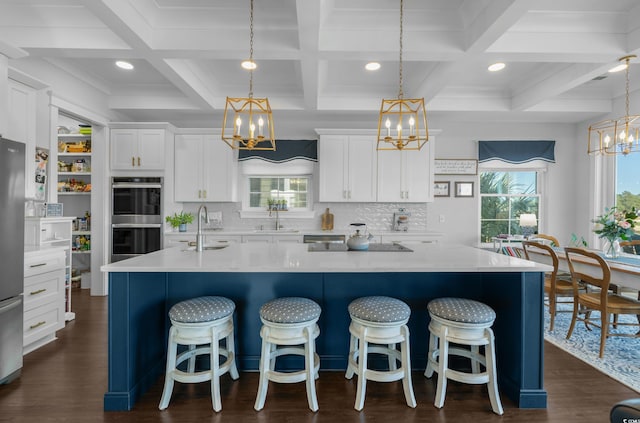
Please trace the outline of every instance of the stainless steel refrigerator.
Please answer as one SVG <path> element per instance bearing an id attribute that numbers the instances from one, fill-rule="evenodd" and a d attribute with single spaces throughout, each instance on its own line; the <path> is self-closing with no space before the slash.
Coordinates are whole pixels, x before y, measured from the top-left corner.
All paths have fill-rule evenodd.
<path id="1" fill-rule="evenodd" d="M 23 331 L 24 243 L 25 170 L 25 144 L 0 138 L 0 226 L 2 235 L 0 239 L 0 378 L 0 384 L 9 383 L 20 375 L 22 365 Z"/>

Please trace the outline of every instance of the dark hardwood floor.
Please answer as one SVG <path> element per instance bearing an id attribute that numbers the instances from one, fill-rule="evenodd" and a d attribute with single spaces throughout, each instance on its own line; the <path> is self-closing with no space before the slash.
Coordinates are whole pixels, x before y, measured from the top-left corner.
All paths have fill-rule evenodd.
<path id="1" fill-rule="evenodd" d="M 162 388 L 161 379 L 143 397 L 131 412 L 103 412 L 103 396 L 107 386 L 107 297 L 90 297 L 88 290 L 74 290 L 73 306 L 77 317 L 58 333 L 59 339 L 25 356 L 22 377 L 11 384 L 0 386 L 0 421 L 23 422 L 249 422 L 332 422 L 374 423 L 379 422 L 520 422 L 604 423 L 609 421 L 609 410 L 615 402 L 640 395 L 550 344 L 545 343 L 545 384 L 549 397 L 547 410 L 520 410 L 508 399 L 502 398 L 505 412 L 503 417 L 492 414 L 485 386 L 463 385 L 450 381 L 444 409 L 438 410 L 433 405 L 435 381 L 425 379 L 420 372 L 413 373 L 413 383 L 418 406 L 414 410 L 405 405 L 400 382 L 390 383 L 369 382 L 364 411 L 354 411 L 355 383 L 345 379 L 342 372 L 323 372 L 317 382 L 320 411 L 315 414 L 308 410 L 303 384 L 281 385 L 271 382 L 265 408 L 259 413 L 253 410 L 258 379 L 256 373 L 242 373 L 240 380 L 233 383 L 227 374 L 222 380 L 223 411 L 216 414 L 211 408 L 209 384 L 185 385 L 177 383 L 168 409 L 161 412 L 157 408 Z"/>

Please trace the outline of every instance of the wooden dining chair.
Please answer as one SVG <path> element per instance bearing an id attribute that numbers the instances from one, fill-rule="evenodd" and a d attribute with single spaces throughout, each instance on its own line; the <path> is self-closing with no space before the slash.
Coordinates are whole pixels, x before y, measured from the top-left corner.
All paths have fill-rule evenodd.
<path id="1" fill-rule="evenodd" d="M 543 234 L 538 233 L 534 235 L 531 240 L 535 241 L 536 240 L 543 240 L 550 241 L 551 247 L 559 247 L 561 246 L 557 238 L 551 235 Z"/>
<path id="2" fill-rule="evenodd" d="M 635 239 L 633 240 L 625 241 L 621 241 L 619 244 L 623 251 L 626 253 L 637 255 L 640 255 L 640 239 Z"/>
<path id="3" fill-rule="evenodd" d="M 522 241 L 525 259 L 531 260 L 529 254 L 536 252 L 550 256 L 552 261 L 553 271 L 545 273 L 544 291 L 545 289 L 545 306 L 549 307 L 550 319 L 549 331 L 553 331 L 554 327 L 555 317 L 558 312 L 573 312 L 573 309 L 569 310 L 558 309 L 558 304 L 574 304 L 573 298 L 574 294 L 572 281 L 569 279 L 564 279 L 558 278 L 559 259 L 553 248 L 540 242 L 532 241 Z M 580 290 L 584 292 L 584 284 Z"/>
<path id="4" fill-rule="evenodd" d="M 571 338 L 577 320 L 582 320 L 589 331 L 591 326 L 599 327 L 601 331 L 599 358 L 603 357 L 607 337 L 612 336 L 640 337 L 639 333 L 633 334 L 610 330 L 612 314 L 629 314 L 636 315 L 640 314 L 640 301 L 619 295 L 610 291 L 611 270 L 608 264 L 601 256 L 596 253 L 579 248 L 565 247 L 565 252 L 572 278 L 574 297 L 574 305 L 572 319 L 566 338 Z M 586 292 L 579 292 L 579 281 L 594 287 Z M 618 322 L 616 326 L 640 326 L 640 323 L 624 323 Z M 580 314 L 583 310 L 587 311 L 584 315 Z M 586 269 L 595 269 L 595 271 L 590 271 Z M 593 311 L 599 312 L 594 315 Z"/>

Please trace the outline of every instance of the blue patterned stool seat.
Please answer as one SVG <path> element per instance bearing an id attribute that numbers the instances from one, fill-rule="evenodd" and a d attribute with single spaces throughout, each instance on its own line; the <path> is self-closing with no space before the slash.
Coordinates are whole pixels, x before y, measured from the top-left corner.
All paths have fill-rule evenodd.
<path id="1" fill-rule="evenodd" d="M 402 301 L 391 297 L 381 296 L 368 296 L 359 298 L 351 302 L 348 307 L 348 311 L 351 316 L 365 321 L 381 323 L 387 323 L 398 322 L 406 320 L 410 317 L 410 307 Z"/>
<path id="2" fill-rule="evenodd" d="M 468 299 L 446 297 L 433 300 L 429 302 L 427 307 L 430 314 L 440 318 L 455 322 L 477 324 L 484 324 L 493 322 L 496 318 L 496 314 L 494 310 L 486 304 L 476 301 Z"/>
<path id="3" fill-rule="evenodd" d="M 188 323 L 198 323 L 214 321 L 221 319 L 233 314 L 235 307 L 234 302 L 228 298 L 215 296 L 204 296 L 183 301 L 176 304 L 169 309 L 169 317 L 173 322 Z"/>
<path id="4" fill-rule="evenodd" d="M 260 317 L 265 320 L 270 322 L 287 324 L 288 323 L 300 323 L 318 319 L 321 313 L 321 309 L 319 305 L 313 301 L 307 298 L 297 297 L 284 297 L 269 301 L 260 308 Z"/>

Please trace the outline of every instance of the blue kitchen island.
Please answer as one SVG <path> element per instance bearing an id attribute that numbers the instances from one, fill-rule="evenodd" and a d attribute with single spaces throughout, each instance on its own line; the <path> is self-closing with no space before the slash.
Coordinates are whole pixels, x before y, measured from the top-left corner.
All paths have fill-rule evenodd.
<path id="1" fill-rule="evenodd" d="M 108 361 L 108 390 L 104 397 L 104 410 L 130 410 L 141 395 L 164 374 L 167 338 L 170 323 L 166 314 L 172 305 L 185 299 L 206 295 L 222 295 L 236 302 L 235 326 L 238 367 L 242 371 L 257 370 L 260 353 L 260 330 L 259 307 L 267 301 L 282 296 L 300 296 L 312 299 L 322 306 L 317 350 L 321 358 L 321 370 L 345 370 L 349 344 L 349 302 L 360 296 L 385 295 L 401 299 L 410 305 L 411 358 L 414 369 L 424 371 L 428 346 L 428 315 L 425 304 L 433 298 L 453 296 L 475 299 L 489 304 L 498 313 L 494 325 L 500 393 L 522 408 L 546 408 L 547 396 L 543 382 L 543 302 L 544 272 L 552 269 L 548 266 L 461 245 L 435 244 L 412 244 L 410 252 L 351 251 L 347 252 L 310 252 L 306 244 L 252 244 L 230 243 L 227 247 L 196 252 L 177 247 L 106 265 L 101 269 L 109 274 Z"/>

